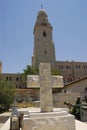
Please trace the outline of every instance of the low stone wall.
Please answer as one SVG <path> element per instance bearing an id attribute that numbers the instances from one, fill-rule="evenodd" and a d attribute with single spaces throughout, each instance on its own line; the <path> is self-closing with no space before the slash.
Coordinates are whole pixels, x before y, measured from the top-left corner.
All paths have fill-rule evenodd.
<path id="1" fill-rule="evenodd" d="M 79 93 L 57 93 L 53 94 L 54 107 L 69 107 L 65 105 L 64 102 L 71 103 L 71 104 L 75 104 L 75 103 L 77 99 L 80 95 Z"/>
<path id="2" fill-rule="evenodd" d="M 32 100 L 37 108 L 39 105 L 40 95 L 40 91 L 37 87 L 37 89 L 31 89 L 17 90 L 17 91 L 16 97 L 17 101 L 21 102 L 20 101 L 32 102 Z M 73 104 L 75 103 L 77 99 L 80 95 L 79 93 L 65 93 L 53 92 L 53 95 L 54 107 L 67 107 L 65 104 L 64 106 L 64 102 L 67 102 Z"/>
<path id="3" fill-rule="evenodd" d="M 53 106 L 55 107 L 66 108 L 67 107 L 68 109 L 68 106 L 64 104 L 64 102 L 71 103 L 71 104 L 75 104 L 75 103 L 77 99 L 80 95 L 79 93 L 54 93 L 53 96 Z M 36 107 L 40 107 L 40 101 L 34 101 L 34 106 Z"/>
<path id="4" fill-rule="evenodd" d="M 6 122 L 0 129 L 1 130 L 9 130 L 10 128 L 10 117 Z"/>
<path id="5" fill-rule="evenodd" d="M 37 100 L 39 100 L 39 95 L 40 91 L 37 87 L 37 89 L 17 89 L 16 92 L 16 98 L 17 102 L 23 102 L 21 101 L 31 102 Z"/>

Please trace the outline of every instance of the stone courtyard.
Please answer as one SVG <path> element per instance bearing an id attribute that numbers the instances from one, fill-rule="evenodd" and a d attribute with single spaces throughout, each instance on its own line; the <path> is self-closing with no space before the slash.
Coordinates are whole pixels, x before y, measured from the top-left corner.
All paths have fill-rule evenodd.
<path id="1" fill-rule="evenodd" d="M 7 127 L 6 124 L 6 122 L 11 114 L 11 112 L 5 112 L 7 113 L 0 114 L 0 130 L 6 130 L 5 127 Z M 87 122 L 82 122 L 75 120 L 76 130 L 87 130 Z M 27 111 L 28 110 L 30 112 L 35 112 L 37 110 L 39 113 L 40 109 L 41 108 L 36 108 L 33 107 L 29 108 L 21 108 L 21 111 L 24 111 L 22 110 Z M 55 111 L 58 109 L 54 108 Z M 8 126 L 9 128 L 9 123 Z"/>
<path id="2" fill-rule="evenodd" d="M 15 102 L 14 105 L 12 109 L 12 112 L 10 118 L 4 126 L 3 124 L 2 130 L 15 129 L 20 130 L 17 128 L 22 128 L 22 130 L 61 130 L 59 129 L 66 130 L 76 130 L 75 125 L 75 120 L 74 116 L 69 114 L 68 111 L 68 109 L 62 108 L 58 108 L 54 109 L 53 104 L 53 98 L 52 91 L 52 87 L 56 85 L 58 89 L 59 86 L 63 87 L 63 80 L 62 76 L 58 81 L 59 76 L 56 77 L 56 83 L 53 79 L 51 75 L 51 65 L 48 63 L 41 63 L 39 67 L 39 73 L 40 71 L 38 82 L 39 80 L 40 90 L 40 108 L 31 109 L 31 112 L 30 110 L 26 108 L 27 109 L 22 109 L 22 108 L 17 110 Z M 12 122 L 12 115 L 13 117 L 18 116 L 18 119 L 14 120 Z M 20 120 L 18 120 L 21 116 L 20 114 L 23 114 L 23 117 L 20 123 Z M 25 116 L 26 112 L 29 115 Z M 22 124 L 21 126 L 18 124 Z M 29 82 L 28 85 L 29 87 Z M 15 119 L 14 117 L 13 119 Z"/>

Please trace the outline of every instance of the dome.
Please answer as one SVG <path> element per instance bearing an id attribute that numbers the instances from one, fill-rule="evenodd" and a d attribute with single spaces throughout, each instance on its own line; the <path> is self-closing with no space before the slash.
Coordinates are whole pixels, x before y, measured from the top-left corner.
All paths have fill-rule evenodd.
<path id="1" fill-rule="evenodd" d="M 38 17 L 43 16 L 47 17 L 46 11 L 44 10 L 40 10 L 38 13 Z"/>

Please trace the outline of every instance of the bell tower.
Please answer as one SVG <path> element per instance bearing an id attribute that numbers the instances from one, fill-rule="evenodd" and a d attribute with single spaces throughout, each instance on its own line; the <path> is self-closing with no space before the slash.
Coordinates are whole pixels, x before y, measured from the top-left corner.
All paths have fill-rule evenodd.
<path id="1" fill-rule="evenodd" d="M 33 51 L 32 64 L 33 67 L 38 67 L 40 63 L 49 63 L 53 64 L 55 61 L 55 50 L 53 41 L 52 32 L 52 27 L 49 21 L 48 22 L 48 17 L 45 10 L 40 10 L 37 15 L 37 19 L 35 24 L 33 33 L 34 35 L 34 47 Z"/>
<path id="2" fill-rule="evenodd" d="M 2 72 L 2 62 L 0 60 L 0 75 Z"/>

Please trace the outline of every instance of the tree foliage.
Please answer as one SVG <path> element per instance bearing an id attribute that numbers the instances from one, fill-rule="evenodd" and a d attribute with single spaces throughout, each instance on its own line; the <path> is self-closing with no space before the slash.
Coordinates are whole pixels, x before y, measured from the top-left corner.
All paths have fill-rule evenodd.
<path id="1" fill-rule="evenodd" d="M 38 75 L 39 73 L 39 69 L 37 68 L 35 68 L 29 65 L 28 64 L 24 70 L 23 68 L 23 74 L 26 75 Z M 51 74 L 54 75 L 61 75 L 61 72 L 58 70 L 51 70 Z"/>
<path id="2" fill-rule="evenodd" d="M 79 120 L 81 120 L 82 108 L 81 110 L 82 105 L 81 107 L 81 101 L 80 97 L 78 97 L 76 103 L 71 110 L 71 114 L 75 115 L 75 117 Z"/>
<path id="3" fill-rule="evenodd" d="M 23 74 L 26 75 L 35 75 L 39 74 L 39 70 L 40 69 L 36 68 L 31 67 L 33 66 L 27 65 L 25 69 L 23 69 Z"/>
<path id="4" fill-rule="evenodd" d="M 9 109 L 14 100 L 15 94 L 15 88 L 8 83 L 9 82 L 3 81 L 0 80 L 0 113 L 10 110 Z"/>
<path id="5" fill-rule="evenodd" d="M 51 74 L 54 75 L 61 75 L 61 72 L 58 70 L 51 70 Z"/>
<path id="6" fill-rule="evenodd" d="M 73 105 L 74 104 L 64 102 L 64 104 L 68 105 L 70 109 L 70 113 L 74 115 L 75 115 L 76 119 L 81 120 L 82 120 L 83 111 L 85 110 L 83 106 L 82 108 L 81 97 L 78 97 L 75 104 Z"/>

